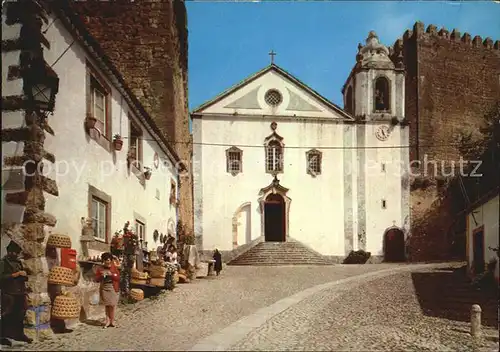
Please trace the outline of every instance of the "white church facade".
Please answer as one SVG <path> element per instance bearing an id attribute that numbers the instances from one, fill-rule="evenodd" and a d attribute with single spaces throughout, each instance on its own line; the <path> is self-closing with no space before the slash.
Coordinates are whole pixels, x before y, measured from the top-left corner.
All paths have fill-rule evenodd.
<path id="1" fill-rule="evenodd" d="M 379 42 L 375 33 L 370 32 L 365 46 L 359 48 L 357 62 L 344 86 L 344 110 L 334 104 L 273 63 L 193 111 L 193 161 L 195 204 L 195 234 L 205 250 L 217 249 L 227 252 L 256 241 L 298 241 L 325 256 L 343 258 L 352 250 L 362 249 L 371 252 L 372 256 L 388 256 L 404 258 L 404 240 L 410 230 L 410 216 L 408 171 L 409 157 L 409 129 L 404 122 L 404 69 L 391 60 L 389 50 Z"/>

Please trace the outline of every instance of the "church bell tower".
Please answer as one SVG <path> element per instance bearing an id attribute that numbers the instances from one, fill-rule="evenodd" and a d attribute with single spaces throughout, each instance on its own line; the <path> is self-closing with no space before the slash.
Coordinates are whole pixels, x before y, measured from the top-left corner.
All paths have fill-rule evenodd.
<path id="1" fill-rule="evenodd" d="M 409 185 L 408 176 L 409 164 L 409 134 L 404 122 L 405 104 L 405 75 L 403 61 L 402 41 L 398 40 L 393 48 L 389 48 L 380 43 L 377 34 L 371 30 L 364 46 L 359 44 L 355 64 L 343 88 L 344 108 L 358 123 L 344 128 L 344 138 L 346 147 L 355 145 L 357 149 L 343 152 L 348 160 L 356 160 L 351 176 L 346 176 L 346 183 L 350 181 L 354 186 L 349 189 L 356 193 L 357 206 L 352 209 L 356 220 L 344 227 L 346 232 L 352 232 L 352 247 L 385 256 L 386 244 L 388 240 L 386 234 L 396 230 L 403 234 L 406 240 L 410 228 Z M 404 257 L 404 244 L 398 251 L 398 255 Z"/>
<path id="2" fill-rule="evenodd" d="M 396 52 L 380 43 L 376 33 L 372 30 L 368 35 L 365 46 L 358 44 L 358 53 L 356 57 L 356 63 L 347 80 L 342 91 L 344 98 L 344 109 L 359 120 L 389 120 L 396 119 L 400 122 L 404 116 L 404 71 L 402 51 L 402 43 L 396 42 Z"/>

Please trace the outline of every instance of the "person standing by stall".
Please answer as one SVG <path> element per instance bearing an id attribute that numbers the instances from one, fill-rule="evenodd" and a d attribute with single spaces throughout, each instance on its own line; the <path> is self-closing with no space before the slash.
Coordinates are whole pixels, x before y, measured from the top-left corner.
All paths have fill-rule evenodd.
<path id="1" fill-rule="evenodd" d="M 2 292 L 1 295 L 1 344 L 11 346 L 12 344 L 8 338 L 18 341 L 30 343 L 33 341 L 24 334 L 24 320 L 27 309 L 27 293 L 25 284 L 28 279 L 22 263 L 18 257 L 22 251 L 21 247 L 16 242 L 11 241 L 7 247 L 7 255 L 1 261 L 0 267 L 1 279 L 0 287 Z"/>
<path id="2" fill-rule="evenodd" d="M 98 268 L 96 274 L 96 281 L 100 282 L 100 292 L 101 304 L 105 305 L 106 317 L 104 328 L 112 327 L 116 327 L 114 319 L 115 315 L 116 307 L 118 303 L 120 287 L 119 288 L 120 276 L 119 271 L 113 261 L 113 255 L 110 253 L 103 253 L 101 258 L 103 266 Z"/>

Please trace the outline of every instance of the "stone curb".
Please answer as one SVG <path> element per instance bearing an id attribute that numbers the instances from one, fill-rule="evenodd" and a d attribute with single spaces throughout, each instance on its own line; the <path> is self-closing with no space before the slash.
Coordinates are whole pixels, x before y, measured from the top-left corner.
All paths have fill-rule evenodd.
<path id="1" fill-rule="evenodd" d="M 241 340 L 253 330 L 260 327 L 270 319 L 307 298 L 323 290 L 333 288 L 340 285 L 351 284 L 361 284 L 363 279 L 369 279 L 368 281 L 403 272 L 421 269 L 445 267 L 449 266 L 453 263 L 435 263 L 429 264 L 408 265 L 371 272 L 325 283 L 317 285 L 280 300 L 269 306 L 259 309 L 254 313 L 238 320 L 222 330 L 199 341 L 188 351 L 226 351 Z"/>

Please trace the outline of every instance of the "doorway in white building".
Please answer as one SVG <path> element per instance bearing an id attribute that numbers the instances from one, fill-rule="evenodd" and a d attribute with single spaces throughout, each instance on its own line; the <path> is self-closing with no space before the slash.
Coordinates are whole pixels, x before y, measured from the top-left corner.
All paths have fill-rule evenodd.
<path id="1" fill-rule="evenodd" d="M 485 268 L 485 253 L 484 246 L 485 248 L 484 241 L 484 225 L 479 228 L 473 231 L 473 256 L 474 274 L 480 274 L 484 272 Z"/>
<path id="2" fill-rule="evenodd" d="M 277 194 L 271 194 L 266 197 L 264 205 L 264 236 L 266 242 L 284 242 L 286 239 L 286 220 L 285 203 L 284 199 L 281 195 Z"/>
<path id="3" fill-rule="evenodd" d="M 396 227 L 394 227 L 387 230 L 384 235 L 384 242 L 383 246 L 384 250 L 384 262 L 400 262 L 405 261 L 405 240 L 403 231 Z"/>

